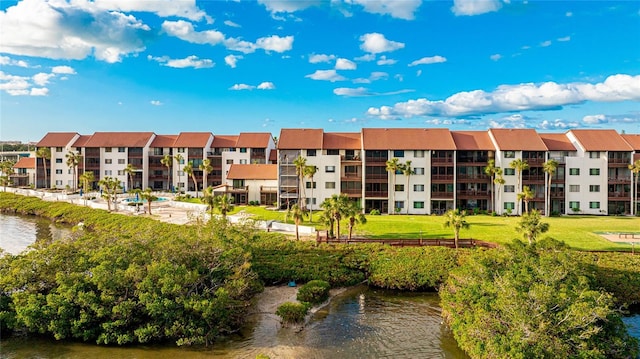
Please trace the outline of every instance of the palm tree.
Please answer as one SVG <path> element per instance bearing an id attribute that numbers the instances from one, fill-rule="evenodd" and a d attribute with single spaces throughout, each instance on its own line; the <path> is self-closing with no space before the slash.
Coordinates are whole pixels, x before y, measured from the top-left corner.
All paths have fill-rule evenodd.
<path id="1" fill-rule="evenodd" d="M 4 188 L 5 193 L 6 191 L 6 186 L 10 184 L 11 184 L 11 176 L 14 172 L 14 162 L 9 160 L 5 160 L 7 161 L 0 162 L 0 172 L 2 172 L 2 176 L 0 178 L 1 184 Z"/>
<path id="2" fill-rule="evenodd" d="M 297 204 L 295 204 L 289 208 L 286 215 L 286 219 L 287 221 L 290 217 L 294 222 L 295 224 L 295 228 L 296 240 L 300 240 L 299 233 L 299 224 L 303 222 L 304 221 L 305 211 Z"/>
<path id="3" fill-rule="evenodd" d="M 332 227 L 334 222 L 336 226 L 336 235 L 339 240 L 340 236 L 340 222 L 343 217 L 345 213 L 346 208 L 348 207 L 350 202 L 348 196 L 345 194 L 334 194 L 329 198 L 325 199 L 321 205 L 324 210 L 328 213 L 329 217 L 333 220 Z M 333 232 L 333 228 L 331 228 L 331 232 Z"/>
<path id="4" fill-rule="evenodd" d="M 194 162 L 190 161 L 183 167 L 183 170 L 187 175 L 191 177 L 194 183 L 194 185 L 196 193 L 196 198 L 198 198 L 198 183 L 196 182 L 196 178 L 194 172 L 193 163 Z"/>
<path id="5" fill-rule="evenodd" d="M 163 158 L 160 160 L 161 164 L 162 164 L 167 167 L 168 172 L 167 173 L 167 191 L 170 191 L 170 183 L 171 167 L 173 160 L 172 156 L 168 154 L 165 154 Z"/>
<path id="6" fill-rule="evenodd" d="M 130 162 L 124 169 L 124 171 L 128 176 L 129 180 L 128 189 L 131 191 L 133 188 L 133 174 L 135 173 L 136 169 Z"/>
<path id="7" fill-rule="evenodd" d="M 389 211 L 392 215 L 395 211 L 395 191 L 396 175 L 397 171 L 401 168 L 398 158 L 393 158 L 391 159 L 386 161 L 386 171 L 392 173 L 393 173 L 393 182 L 391 187 L 392 199 L 392 203 L 393 211 Z"/>
<path id="8" fill-rule="evenodd" d="M 304 208 L 302 202 L 304 199 L 303 190 L 304 192 L 304 184 L 305 170 L 307 166 L 306 163 L 306 157 L 299 156 L 292 162 L 295 166 L 296 172 L 298 179 L 298 194 L 297 203 L 300 204 L 300 208 Z"/>
<path id="9" fill-rule="evenodd" d="M 638 177 L 640 174 L 640 159 L 637 159 L 633 164 L 627 165 L 632 174 L 632 209 L 631 214 L 633 215 L 637 214 L 638 206 Z"/>
<path id="10" fill-rule="evenodd" d="M 309 213 L 309 219 L 312 223 L 313 203 L 313 197 L 314 181 L 314 177 L 317 171 L 317 167 L 312 165 L 313 166 L 306 166 L 304 172 L 305 176 L 311 179 L 311 207 Z"/>
<path id="11" fill-rule="evenodd" d="M 215 195 L 213 189 L 214 188 L 210 186 L 203 190 L 203 196 L 200 201 L 207 205 L 207 209 L 210 211 L 210 215 L 212 219 L 213 217 L 213 211 L 215 207 Z"/>
<path id="12" fill-rule="evenodd" d="M 219 195 L 214 197 L 214 206 L 217 211 L 220 212 L 225 220 L 228 213 L 232 211 L 234 207 L 233 202 L 233 198 L 225 194 L 223 195 Z"/>
<path id="13" fill-rule="evenodd" d="M 511 160 L 510 167 L 513 168 L 517 173 L 517 182 L 516 191 L 520 191 L 521 176 L 523 171 L 528 169 L 529 167 L 528 163 L 524 160 L 520 159 L 516 159 L 512 161 Z M 521 209 L 521 205 L 519 200 L 518 199 L 518 204 L 516 212 L 516 214 L 520 214 Z"/>
<path id="14" fill-rule="evenodd" d="M 517 194 L 518 201 L 524 201 L 525 207 L 525 212 L 529 214 L 529 201 L 533 199 L 536 193 L 532 191 L 529 186 L 524 186 L 522 192 Z"/>
<path id="15" fill-rule="evenodd" d="M 490 183 L 494 183 L 497 169 L 498 169 L 495 165 L 495 159 L 489 159 L 488 162 L 487 166 L 484 167 L 484 173 L 487 174 L 490 178 Z M 495 211 L 495 193 L 492 189 L 491 194 L 491 206 L 490 211 L 491 209 L 494 213 Z"/>
<path id="16" fill-rule="evenodd" d="M 87 193 L 90 188 L 91 183 L 95 180 L 93 171 L 86 171 L 81 175 L 80 176 L 80 181 L 83 189 L 85 193 L 84 194 L 84 201 L 86 207 L 86 203 Z"/>
<path id="17" fill-rule="evenodd" d="M 207 186 L 207 177 L 209 173 L 213 170 L 213 167 L 211 166 L 211 162 L 208 158 L 203 160 L 202 164 L 199 165 L 199 169 L 203 172 L 203 189 L 208 187 Z"/>
<path id="18" fill-rule="evenodd" d="M 77 173 L 77 168 L 82 157 L 79 153 L 71 151 L 65 155 L 66 159 L 66 164 L 68 167 L 73 169 L 73 172 L 74 176 L 72 190 L 75 191 L 77 187 L 78 178 Z"/>
<path id="19" fill-rule="evenodd" d="M 44 188 L 48 188 L 48 181 L 47 172 L 46 161 L 51 158 L 51 153 L 50 148 L 46 147 L 42 147 L 37 150 L 36 155 L 38 157 L 43 159 L 43 164 L 45 181 L 44 182 Z"/>
<path id="20" fill-rule="evenodd" d="M 99 186 L 101 187 L 103 192 L 102 196 L 107 202 L 108 207 L 108 211 L 111 211 L 111 203 L 115 203 L 117 200 L 117 190 L 121 188 L 119 180 L 115 178 L 109 177 L 105 177 L 98 182 Z M 117 210 L 117 206 L 115 209 Z"/>
<path id="21" fill-rule="evenodd" d="M 178 183 L 181 183 L 180 166 L 183 162 L 184 158 L 180 153 L 178 153 L 173 156 L 173 157 L 177 164 L 178 179 Z M 178 188 L 178 191 L 180 191 L 180 188 Z"/>
<path id="22" fill-rule="evenodd" d="M 367 221 L 366 216 L 362 213 L 362 209 L 357 203 L 353 201 L 349 201 L 349 205 L 345 208 L 344 213 L 345 217 L 349 220 L 349 232 L 348 239 L 351 240 L 352 238 L 353 229 L 356 224 L 365 224 Z"/>
<path id="23" fill-rule="evenodd" d="M 147 203 L 149 215 L 152 215 L 151 207 L 151 203 L 159 198 L 153 194 L 153 191 L 151 187 L 147 187 L 145 190 L 140 192 L 140 198 L 147 201 Z"/>
<path id="24" fill-rule="evenodd" d="M 546 192 L 545 205 L 545 215 L 550 217 L 551 211 L 551 189 L 552 179 L 556 172 L 559 165 L 557 161 L 553 159 L 548 159 L 543 165 L 543 170 L 547 173 L 548 177 L 547 188 Z"/>
<path id="25" fill-rule="evenodd" d="M 412 161 L 411 160 L 407 160 L 401 167 L 402 172 L 406 177 L 406 189 L 405 187 L 407 201 L 405 206 L 406 208 L 406 214 L 408 214 L 409 208 L 409 196 L 410 192 L 409 188 L 410 176 L 414 174 L 414 172 L 411 166 Z"/>
<path id="26" fill-rule="evenodd" d="M 502 199 L 502 187 L 506 182 L 506 181 L 503 176 L 503 170 L 499 167 L 497 167 L 495 173 L 495 177 L 493 181 L 494 184 L 498 185 L 498 191 L 497 189 L 498 197 L 498 203 L 500 203 L 501 205 Z M 499 206 L 494 206 L 497 207 Z"/>
<path id="27" fill-rule="evenodd" d="M 531 244 L 535 241 L 538 235 L 547 232 L 549 229 L 549 224 L 541 222 L 541 217 L 540 212 L 534 209 L 530 212 L 523 215 L 521 219 L 516 228 L 517 231 L 523 233 L 523 237 Z"/>
<path id="28" fill-rule="evenodd" d="M 454 232 L 454 238 L 455 248 L 458 248 L 459 233 L 461 229 L 469 229 L 469 223 L 465 219 L 466 215 L 458 209 L 451 209 L 445 213 L 445 219 L 444 228 L 453 228 Z"/>

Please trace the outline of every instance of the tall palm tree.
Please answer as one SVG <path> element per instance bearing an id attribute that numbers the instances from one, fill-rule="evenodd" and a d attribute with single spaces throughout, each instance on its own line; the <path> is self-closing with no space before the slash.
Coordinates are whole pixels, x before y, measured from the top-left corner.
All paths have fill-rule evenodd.
<path id="1" fill-rule="evenodd" d="M 207 209 L 210 211 L 210 215 L 212 219 L 213 217 L 213 213 L 215 206 L 215 194 L 213 190 L 213 187 L 210 186 L 205 189 L 203 189 L 203 195 L 200 201 L 207 205 Z"/>
<path id="2" fill-rule="evenodd" d="M 198 185 L 194 172 L 193 163 L 194 162 L 190 161 L 183 167 L 183 170 L 187 175 L 191 177 L 194 183 L 194 185 L 196 193 L 196 198 L 198 198 Z"/>
<path id="3" fill-rule="evenodd" d="M 199 169 L 203 172 L 203 189 L 208 187 L 207 186 L 207 180 L 208 174 L 214 169 L 212 168 L 210 158 L 209 160 L 208 158 L 203 160 L 202 164 L 199 165 Z"/>
<path id="4" fill-rule="evenodd" d="M 173 157 L 176 162 L 177 166 L 178 179 L 178 183 L 181 183 L 180 166 L 183 162 L 184 161 L 184 157 L 179 153 L 178 153 L 173 156 Z M 180 188 L 178 188 L 178 191 L 180 191 Z"/>
<path id="5" fill-rule="evenodd" d="M 46 161 L 50 159 L 51 157 L 51 152 L 50 148 L 46 147 L 42 147 L 37 150 L 36 155 L 38 157 L 43 159 L 44 179 L 45 177 L 44 184 L 44 188 L 46 188 L 51 187 L 48 185 L 48 181 L 47 170 Z"/>
<path id="6" fill-rule="evenodd" d="M 66 158 L 66 164 L 69 168 L 73 169 L 73 184 L 72 189 L 74 192 L 77 188 L 78 177 L 77 172 L 77 168 L 82 158 L 81 154 L 78 152 L 69 151 L 65 156 Z"/>
<path id="7" fill-rule="evenodd" d="M 298 195 L 297 202 L 300 206 L 300 208 L 305 208 L 303 207 L 307 205 L 302 203 L 304 200 L 304 184 L 305 170 L 307 166 L 306 162 L 306 158 L 300 155 L 292 162 L 295 166 L 296 173 L 298 180 Z"/>
<path id="8" fill-rule="evenodd" d="M 406 214 L 408 214 L 409 210 L 409 200 L 410 190 L 409 188 L 410 176 L 414 174 L 413 168 L 411 166 L 412 161 L 411 160 L 407 160 L 401 167 L 402 172 L 406 178 L 406 185 L 405 189 L 406 193 L 406 197 L 407 201 L 405 205 L 406 210 Z"/>
<path id="9" fill-rule="evenodd" d="M 148 211 L 149 215 L 152 215 L 151 206 L 152 202 L 158 199 L 158 197 L 153 194 L 153 191 L 151 187 L 147 187 L 144 191 L 140 191 L 140 198 L 147 201 Z"/>
<path id="10" fill-rule="evenodd" d="M 547 217 L 551 215 L 551 189 L 552 179 L 556 172 L 559 165 L 557 161 L 553 159 L 549 159 L 543 164 L 543 168 L 544 172 L 546 172 L 548 177 L 545 202 L 545 214 Z"/>
<path id="11" fill-rule="evenodd" d="M 86 207 L 86 199 L 88 195 L 88 191 L 90 190 L 91 183 L 95 180 L 94 173 L 91 171 L 86 171 L 81 175 L 80 176 L 80 181 L 83 189 L 85 193 L 84 194 L 84 203 Z"/>
<path id="12" fill-rule="evenodd" d="M 489 159 L 488 162 L 487 166 L 484 167 L 484 173 L 490 177 L 490 183 L 494 183 L 497 167 L 495 167 L 495 159 Z M 495 211 L 495 191 L 491 190 L 491 206 L 490 211 L 491 209 L 494 213 Z"/>
<path id="13" fill-rule="evenodd" d="M 312 165 L 310 166 L 306 166 L 305 169 L 305 176 L 311 179 L 311 207 L 309 213 L 309 219 L 312 223 L 313 203 L 313 199 L 314 181 L 314 177 L 317 171 L 317 167 Z"/>
<path id="14" fill-rule="evenodd" d="M 388 212 L 391 214 L 395 213 L 395 193 L 396 175 L 397 171 L 401 168 L 398 158 L 393 158 L 391 159 L 386 161 L 386 171 L 393 174 L 392 178 L 393 178 L 391 189 L 392 197 L 392 206 L 393 210 Z"/>
<path id="15" fill-rule="evenodd" d="M 111 211 L 111 204 L 117 202 L 117 191 L 121 188 L 119 179 L 114 178 L 110 177 L 106 177 L 101 179 L 98 183 L 102 190 L 102 196 L 107 202 L 108 207 L 108 211 Z M 117 210 L 117 206 L 115 209 Z"/>
<path id="16" fill-rule="evenodd" d="M 524 201 L 525 208 L 525 212 L 529 214 L 529 202 L 534 198 L 535 194 L 535 192 L 531 190 L 529 186 L 523 186 L 523 191 L 517 195 L 518 201 Z"/>
<path id="17" fill-rule="evenodd" d="M 334 194 L 329 198 L 328 198 L 323 201 L 322 208 L 328 213 L 330 218 L 332 219 L 336 226 L 336 235 L 339 240 L 340 236 L 340 221 L 344 216 L 346 208 L 349 206 L 350 200 L 346 194 Z"/>
<path id="18" fill-rule="evenodd" d="M 528 169 L 529 167 L 528 163 L 524 160 L 520 159 L 516 159 L 512 161 L 509 164 L 511 168 L 513 168 L 517 173 L 517 182 L 516 191 L 520 191 L 520 186 L 522 173 L 523 171 Z M 518 201 L 518 205 L 516 210 L 516 214 L 521 214 L 521 204 L 519 199 Z"/>
<path id="19" fill-rule="evenodd" d="M 6 186 L 11 184 L 11 175 L 14 174 L 14 167 L 15 163 L 14 162 L 9 160 L 5 160 L 5 161 L 0 162 L 0 171 L 2 174 L 1 178 L 0 176 L 0 180 L 2 183 L 3 188 L 4 186 L 4 190 L 6 193 Z"/>
<path id="20" fill-rule="evenodd" d="M 351 240 L 352 238 L 353 229 L 356 224 L 365 224 L 367 221 L 366 216 L 362 213 L 362 209 L 355 201 L 350 201 L 344 211 L 344 215 L 348 220 L 349 226 L 349 230 L 348 239 Z"/>
<path id="21" fill-rule="evenodd" d="M 295 226 L 296 241 L 300 239 L 299 234 L 299 224 L 303 222 L 304 221 L 305 211 L 297 204 L 295 204 L 289 208 L 287 212 L 286 217 L 287 221 L 290 217 L 294 222 Z"/>
<path id="22" fill-rule="evenodd" d="M 506 182 L 506 181 L 503 176 L 503 170 L 499 167 L 497 167 L 495 173 L 495 177 L 493 181 L 494 184 L 498 186 L 497 193 L 498 193 L 498 197 L 497 202 L 502 205 L 502 187 Z M 500 206 L 496 205 L 495 207 L 497 208 Z"/>
<path id="23" fill-rule="evenodd" d="M 128 188 L 130 192 L 133 188 L 133 174 L 135 173 L 136 169 L 131 163 L 128 163 L 124 169 L 124 174 L 125 172 L 128 176 L 129 179 Z"/>
<path id="24" fill-rule="evenodd" d="M 638 208 L 638 196 L 639 198 L 638 189 L 638 177 L 640 174 L 640 159 L 637 159 L 633 164 L 627 165 L 632 174 L 632 209 L 631 214 L 636 216 Z"/>
<path id="25" fill-rule="evenodd" d="M 223 219 L 226 219 L 227 214 L 232 211 L 234 207 L 233 202 L 233 198 L 225 194 L 223 195 L 219 195 L 214 197 L 214 206 L 217 211 L 220 212 L 223 217 Z"/>
<path id="26" fill-rule="evenodd" d="M 451 209 L 445 213 L 445 219 L 444 228 L 452 228 L 454 231 L 454 240 L 455 248 L 458 248 L 459 235 L 460 229 L 469 229 L 469 223 L 465 220 L 466 215 L 458 209 Z"/>
<path id="27" fill-rule="evenodd" d="M 171 172 L 171 168 L 173 161 L 173 159 L 171 155 L 167 154 L 165 154 L 163 158 L 159 161 L 166 167 L 167 167 L 167 191 L 170 191 L 171 187 L 170 188 L 171 182 L 170 178 Z"/>
<path id="28" fill-rule="evenodd" d="M 549 229 L 549 224 L 541 222 L 541 217 L 540 212 L 534 209 L 531 212 L 524 215 L 522 217 L 516 228 L 517 231 L 523 233 L 523 237 L 531 244 L 536 240 L 537 236 L 548 231 Z"/>

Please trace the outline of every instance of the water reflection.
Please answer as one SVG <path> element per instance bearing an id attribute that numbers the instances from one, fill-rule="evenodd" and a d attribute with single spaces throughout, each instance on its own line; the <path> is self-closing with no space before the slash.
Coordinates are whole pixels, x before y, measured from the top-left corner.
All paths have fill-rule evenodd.
<path id="1" fill-rule="evenodd" d="M 49 220 L 41 217 L 3 214 L 0 214 L 0 248 L 9 253 L 13 254 L 17 254 L 23 251 L 30 245 L 37 241 L 49 242 L 63 238 L 70 234 L 71 232 L 68 226 L 56 225 Z"/>

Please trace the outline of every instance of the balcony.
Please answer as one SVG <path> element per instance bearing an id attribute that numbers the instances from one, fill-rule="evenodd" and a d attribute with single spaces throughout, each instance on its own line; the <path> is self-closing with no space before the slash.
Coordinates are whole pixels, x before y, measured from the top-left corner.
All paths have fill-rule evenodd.
<path id="1" fill-rule="evenodd" d="M 431 175 L 431 180 L 434 181 L 443 181 L 452 182 L 454 177 L 453 175 Z"/>
<path id="2" fill-rule="evenodd" d="M 388 174 L 386 173 L 384 174 L 367 174 L 366 177 L 367 180 L 372 179 L 388 179 Z"/>
<path id="3" fill-rule="evenodd" d="M 555 191 L 551 192 L 551 198 L 554 199 L 564 198 L 565 196 L 565 192 L 563 191 Z"/>
<path id="4" fill-rule="evenodd" d="M 473 174 L 458 174 L 457 176 L 457 180 L 460 181 L 466 181 L 485 182 L 489 183 L 490 179 L 487 175 Z"/>
<path id="5" fill-rule="evenodd" d="M 365 156 L 365 162 L 366 160 L 367 164 L 372 163 L 382 163 L 382 164 L 386 163 L 387 159 L 386 157 L 371 157 L 367 156 L 366 158 Z"/>
<path id="6" fill-rule="evenodd" d="M 350 196 L 357 196 L 357 197 L 361 196 L 362 192 L 362 190 L 360 189 L 342 189 L 340 192 L 344 194 L 346 194 Z M 369 193 L 371 192 L 366 192 Z"/>
<path id="7" fill-rule="evenodd" d="M 541 167 L 545 161 L 545 159 L 541 158 L 523 158 L 523 161 L 525 161 L 528 163 L 530 167 Z"/>
<path id="8" fill-rule="evenodd" d="M 362 178 L 361 174 L 357 173 L 345 173 L 341 176 L 341 180 L 344 181 L 361 181 L 362 179 Z"/>
<path id="9" fill-rule="evenodd" d="M 367 197 L 388 198 L 388 191 L 365 191 L 365 197 Z"/>
<path id="10" fill-rule="evenodd" d="M 340 158 L 341 158 L 341 162 L 351 162 L 360 163 L 362 162 L 360 156 L 358 155 L 341 155 Z M 386 163 L 386 160 L 385 161 Z"/>
<path id="11" fill-rule="evenodd" d="M 433 157 L 432 156 L 431 161 L 433 164 L 449 164 L 453 165 L 454 161 L 453 162 L 453 157 Z"/>
<path id="12" fill-rule="evenodd" d="M 610 157 L 609 156 L 608 161 L 609 166 L 614 165 L 623 165 L 625 166 L 630 164 L 631 162 L 630 158 L 612 158 Z"/>
<path id="13" fill-rule="evenodd" d="M 451 199 L 454 197 L 454 193 L 452 192 L 444 192 L 432 191 L 431 194 L 431 198 L 434 199 Z"/>
<path id="14" fill-rule="evenodd" d="M 613 184 L 630 184 L 631 182 L 631 177 L 629 176 L 616 176 L 614 177 L 609 177 L 608 179 L 608 183 Z"/>
<path id="15" fill-rule="evenodd" d="M 608 195 L 609 199 L 614 199 L 629 198 L 630 200 L 630 192 L 608 192 Z"/>
<path id="16" fill-rule="evenodd" d="M 278 189 L 278 187 L 276 186 L 260 186 L 260 192 L 263 193 L 277 193 Z"/>
<path id="17" fill-rule="evenodd" d="M 545 180 L 545 175 L 523 175 L 522 177 L 523 183 L 526 182 L 544 182 Z"/>
<path id="18" fill-rule="evenodd" d="M 489 191 L 475 190 L 460 190 L 458 191 L 457 192 L 458 196 L 465 197 L 487 197 L 491 196 Z"/>

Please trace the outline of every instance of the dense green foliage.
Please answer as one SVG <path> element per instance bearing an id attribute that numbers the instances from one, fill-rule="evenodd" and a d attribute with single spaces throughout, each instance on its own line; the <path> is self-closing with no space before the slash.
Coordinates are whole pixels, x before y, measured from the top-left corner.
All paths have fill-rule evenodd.
<path id="1" fill-rule="evenodd" d="M 627 332 L 616 309 L 612 295 L 591 288 L 580 264 L 563 245 L 551 240 L 545 240 L 529 246 L 519 241 L 502 249 L 487 251 L 476 251 L 458 268 L 454 269 L 440 292 L 445 320 L 451 328 L 458 343 L 472 358 L 625 358 L 638 356 L 638 343 Z"/>
<path id="2" fill-rule="evenodd" d="M 320 280 L 313 280 L 303 285 L 298 289 L 297 298 L 298 301 L 303 302 L 314 304 L 319 304 L 324 302 L 328 299 L 329 295 L 330 285 L 328 282 Z"/>
<path id="3" fill-rule="evenodd" d="M 307 313 L 310 308 L 308 304 L 304 303 L 285 302 L 278 307 L 275 314 L 281 317 L 283 322 L 287 324 L 298 324 L 303 322 Z"/>
<path id="4" fill-rule="evenodd" d="M 640 256 L 623 253 L 600 253 L 574 252 L 574 257 L 582 263 L 592 283 L 592 287 L 601 289 L 613 294 L 618 304 L 635 305 L 640 304 Z"/>

